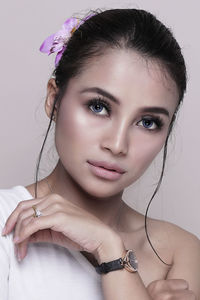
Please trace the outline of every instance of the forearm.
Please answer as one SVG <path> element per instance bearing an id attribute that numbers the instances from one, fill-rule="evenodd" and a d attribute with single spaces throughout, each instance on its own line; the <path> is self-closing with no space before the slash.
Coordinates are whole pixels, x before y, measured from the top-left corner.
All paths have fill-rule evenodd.
<path id="1" fill-rule="evenodd" d="M 112 299 L 119 300 L 136 300 L 140 299 L 145 300 L 149 300 L 151 299 L 147 292 L 147 291 L 141 279 L 138 274 L 139 273 L 131 273 L 124 269 L 120 270 L 119 270 L 111 272 L 107 274 L 102 275 L 102 286 L 104 297 L 105 300 L 114 300 Z"/>
<path id="2" fill-rule="evenodd" d="M 153 299 L 149 295 L 138 273 L 139 272 L 132 273 L 128 271 L 125 268 L 120 270 L 112 271 L 106 274 L 102 274 L 102 287 L 105 300 L 125 300 L 123 299 L 129 300 L 140 299 L 144 300 L 148 300 Z M 111 240 L 102 247 L 101 252 L 98 259 L 99 263 L 111 261 L 122 257 L 126 250 L 123 243 L 120 239 Z"/>

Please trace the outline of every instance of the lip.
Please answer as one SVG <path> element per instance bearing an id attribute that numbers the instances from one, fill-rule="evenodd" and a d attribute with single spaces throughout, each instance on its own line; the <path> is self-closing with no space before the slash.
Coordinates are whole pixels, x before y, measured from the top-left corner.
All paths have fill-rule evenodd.
<path id="1" fill-rule="evenodd" d="M 125 170 L 124 170 L 118 166 L 119 165 L 109 163 L 102 161 L 87 161 L 90 170 L 94 175 L 103 179 L 114 181 L 118 180 L 125 172 Z"/>
<path id="2" fill-rule="evenodd" d="M 105 180 L 115 181 L 120 179 L 119 178 L 124 174 L 120 173 L 116 172 L 117 171 L 112 171 L 108 169 L 106 169 L 102 167 L 96 166 L 92 164 L 88 163 L 89 168 L 92 174 L 95 175 L 95 176 Z"/>
<path id="3" fill-rule="evenodd" d="M 116 164 L 115 163 L 111 163 L 103 161 L 98 161 L 88 160 L 87 162 L 92 165 L 98 167 L 100 167 L 106 169 L 110 171 L 113 171 L 117 173 L 121 174 L 125 173 L 125 170 L 120 167 Z"/>

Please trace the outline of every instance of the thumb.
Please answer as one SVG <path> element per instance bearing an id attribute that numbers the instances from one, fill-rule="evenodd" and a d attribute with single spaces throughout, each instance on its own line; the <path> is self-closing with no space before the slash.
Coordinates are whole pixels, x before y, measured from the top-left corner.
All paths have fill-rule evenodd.
<path id="1" fill-rule="evenodd" d="M 154 294 L 163 291 L 170 291 L 185 290 L 189 289 L 189 285 L 188 285 L 187 281 L 186 281 L 182 279 L 169 279 L 165 280 L 156 280 L 150 283 L 147 287 L 147 289 L 150 294 Z"/>
<path id="2" fill-rule="evenodd" d="M 189 289 L 189 285 L 187 281 L 183 279 L 168 279 L 166 280 L 168 285 L 171 290 L 185 290 Z"/>

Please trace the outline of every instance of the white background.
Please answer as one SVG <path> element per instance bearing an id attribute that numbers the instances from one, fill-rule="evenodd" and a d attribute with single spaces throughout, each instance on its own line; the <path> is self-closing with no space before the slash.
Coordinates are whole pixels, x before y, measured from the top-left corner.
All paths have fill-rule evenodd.
<path id="1" fill-rule="evenodd" d="M 73 1 L 59 0 L 55 1 L 39 0 L 14 0 L 1 2 L 0 19 L 0 62 L 1 85 L 0 146 L 0 188 L 6 188 L 15 185 L 26 185 L 34 182 L 34 176 L 36 161 L 48 121 L 43 110 L 47 83 L 54 66 L 54 58 L 40 53 L 38 49 L 43 40 L 49 35 L 59 30 L 64 21 L 73 14 L 86 12 L 90 9 L 103 8 L 143 8 L 153 13 L 168 26 L 172 29 L 183 50 L 188 69 L 189 80 L 188 88 L 176 127 L 171 138 L 168 161 L 164 180 L 160 191 L 151 206 L 150 215 L 160 219 L 168 220 L 192 232 L 200 237 L 200 222 L 199 218 L 200 204 L 200 189 L 199 178 L 200 156 L 199 117 L 200 105 L 199 98 L 200 40 L 199 36 L 200 22 L 199 14 L 200 8 L 199 1 L 184 1 L 178 0 L 158 1 L 148 0 L 128 2 L 124 1 L 95 0 Z M 152 193 L 159 175 L 161 165 L 158 157 L 144 176 L 125 192 L 124 199 L 131 205 L 143 212 Z M 52 166 L 52 151 L 44 157 L 41 174 L 46 175 Z M 53 137 L 48 144 L 47 150 L 51 149 L 53 142 Z"/>

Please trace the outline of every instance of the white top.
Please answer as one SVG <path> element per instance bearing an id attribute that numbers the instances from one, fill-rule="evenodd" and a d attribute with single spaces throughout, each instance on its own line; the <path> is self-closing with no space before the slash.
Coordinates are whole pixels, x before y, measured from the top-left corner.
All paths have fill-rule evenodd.
<path id="1" fill-rule="evenodd" d="M 3 238 L 0 233 L 0 300 L 77 300 L 102 300 L 103 296 L 101 286 L 101 276 L 97 273 L 92 265 L 80 252 L 69 250 L 63 247 L 48 243 L 30 243 L 27 256 L 19 263 L 14 253 L 14 245 L 12 240 L 13 232 Z M 34 199 L 24 186 L 17 186 L 10 189 L 0 190 L 0 230 L 1 231 L 8 217 L 20 201 Z"/>

